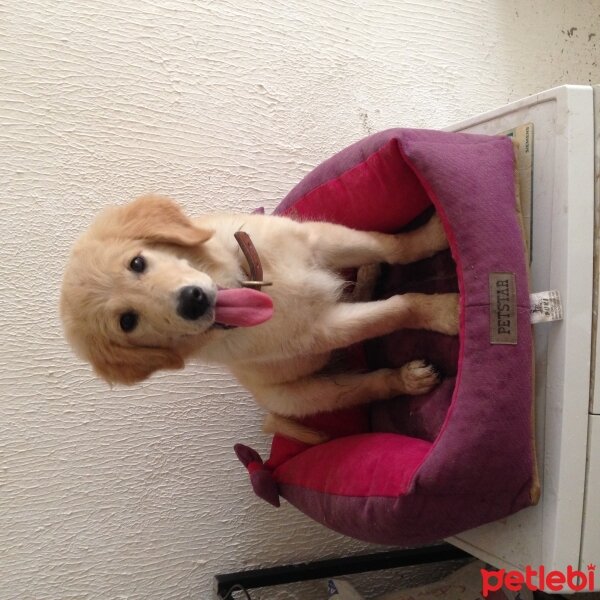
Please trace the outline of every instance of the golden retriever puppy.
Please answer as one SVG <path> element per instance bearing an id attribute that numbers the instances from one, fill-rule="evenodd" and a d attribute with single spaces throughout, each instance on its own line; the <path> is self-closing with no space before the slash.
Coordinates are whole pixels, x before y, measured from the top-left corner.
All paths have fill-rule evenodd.
<path id="1" fill-rule="evenodd" d="M 253 214 L 213 214 L 190 220 L 177 204 L 165 197 L 150 196 L 104 210 L 74 246 L 64 277 L 61 296 L 61 313 L 66 336 L 79 355 L 90 362 L 97 374 L 109 382 L 131 384 L 143 380 L 159 369 L 180 369 L 190 357 L 225 365 L 270 414 L 264 428 L 315 444 L 324 437 L 298 424 L 295 418 L 404 394 L 424 394 L 439 382 L 435 369 L 419 360 L 398 368 L 327 376 L 323 372 L 332 351 L 403 328 L 424 328 L 455 336 L 458 329 L 458 299 L 456 294 L 405 294 L 378 301 L 349 303 L 342 298 L 345 282 L 339 273 L 343 269 L 376 263 L 406 263 L 426 258 L 447 247 L 447 241 L 437 215 L 420 229 L 396 235 L 357 231 L 326 222 L 298 222 L 285 217 Z M 241 230 L 249 234 L 259 256 L 265 279 L 273 284 L 260 291 L 241 287 L 250 276 L 248 263 L 233 234 Z"/>

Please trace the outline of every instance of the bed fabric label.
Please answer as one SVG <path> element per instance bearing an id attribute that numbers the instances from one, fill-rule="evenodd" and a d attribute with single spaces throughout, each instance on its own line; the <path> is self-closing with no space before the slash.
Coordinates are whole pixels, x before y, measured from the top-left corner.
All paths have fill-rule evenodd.
<path id="1" fill-rule="evenodd" d="M 517 325 L 516 282 L 514 273 L 496 272 L 489 274 L 490 312 L 490 344 L 505 344 L 516 345 L 518 338 Z"/>

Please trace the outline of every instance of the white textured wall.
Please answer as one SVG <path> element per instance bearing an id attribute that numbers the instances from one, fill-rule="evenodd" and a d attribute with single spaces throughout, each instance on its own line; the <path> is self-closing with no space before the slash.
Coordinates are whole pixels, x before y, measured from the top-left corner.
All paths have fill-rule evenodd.
<path id="1" fill-rule="evenodd" d="M 57 317 L 58 283 L 70 243 L 102 205 L 152 190 L 174 195 L 194 213 L 209 207 L 248 210 L 261 205 L 271 208 L 316 163 L 367 133 L 391 126 L 442 126 L 555 84 L 598 82 L 599 2 L 520 1 L 216 0 L 3 0 L 0 4 L 0 452 L 0 600 L 134 599 L 138 600 L 209 599 L 212 574 L 246 567 L 337 556 L 364 551 L 365 546 L 325 531 L 285 506 L 277 511 L 253 497 L 244 471 L 232 453 L 233 442 L 243 441 L 266 452 L 258 411 L 243 391 L 218 369 L 199 368 L 156 378 L 133 389 L 111 390 L 93 378 L 89 368 L 76 360 L 63 342 Z"/>

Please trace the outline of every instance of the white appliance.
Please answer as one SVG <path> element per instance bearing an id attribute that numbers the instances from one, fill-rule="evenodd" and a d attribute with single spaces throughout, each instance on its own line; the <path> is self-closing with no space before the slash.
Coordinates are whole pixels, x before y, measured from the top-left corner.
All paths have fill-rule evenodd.
<path id="1" fill-rule="evenodd" d="M 529 123 L 533 124 L 533 154 L 531 236 L 531 291 L 559 290 L 563 301 L 564 320 L 535 326 L 536 410 L 537 446 L 542 492 L 539 504 L 500 521 L 468 531 L 447 541 L 500 568 L 524 570 L 528 567 L 565 571 L 568 565 L 583 570 L 589 563 L 600 564 L 600 346 L 597 354 L 596 302 L 598 283 L 598 266 L 594 259 L 599 247 L 594 228 L 594 219 L 599 203 L 598 181 L 600 159 L 600 86 L 565 86 L 552 89 L 458 124 L 449 129 L 474 133 L 497 134 Z M 595 586 L 600 590 L 600 567 Z"/>

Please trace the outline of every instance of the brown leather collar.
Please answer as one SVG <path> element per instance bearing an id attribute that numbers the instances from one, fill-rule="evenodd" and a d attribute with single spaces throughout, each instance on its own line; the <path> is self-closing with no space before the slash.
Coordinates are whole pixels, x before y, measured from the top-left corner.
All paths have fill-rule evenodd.
<path id="1" fill-rule="evenodd" d="M 249 235 L 243 231 L 237 231 L 234 236 L 240 247 L 248 263 L 250 279 L 241 282 L 242 287 L 246 287 L 258 290 L 263 286 L 267 286 L 272 285 L 272 282 L 265 282 L 263 279 L 263 270 L 259 255 Z"/>

